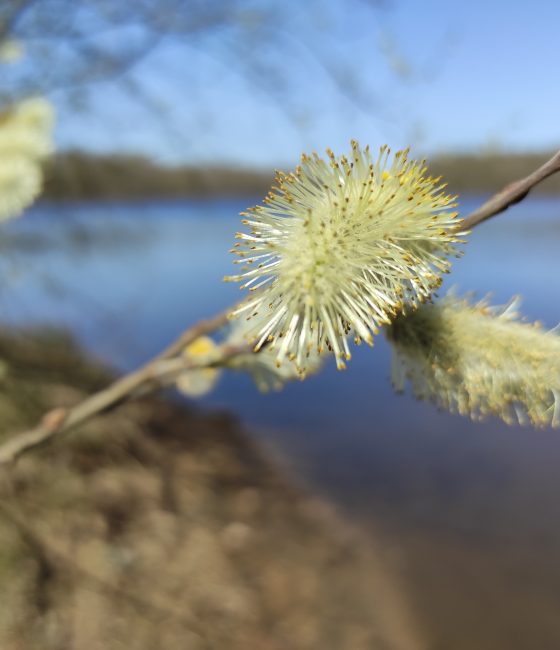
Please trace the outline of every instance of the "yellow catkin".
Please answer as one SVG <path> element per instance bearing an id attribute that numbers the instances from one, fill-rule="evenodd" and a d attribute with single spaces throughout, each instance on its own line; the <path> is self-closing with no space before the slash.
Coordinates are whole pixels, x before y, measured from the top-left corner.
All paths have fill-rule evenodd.
<path id="1" fill-rule="evenodd" d="M 182 372 L 177 378 L 175 383 L 178 390 L 185 395 L 191 397 L 200 397 L 210 392 L 215 386 L 220 376 L 220 370 L 213 367 L 203 367 Z M 210 364 L 216 359 L 218 351 L 218 347 L 210 337 L 202 336 L 194 341 L 183 350 L 183 357 L 188 360 L 203 363 L 207 362 Z"/>
<path id="2" fill-rule="evenodd" d="M 234 249 L 241 273 L 225 279 L 242 282 L 242 287 L 254 292 L 232 315 L 251 321 L 257 316 L 251 335 L 257 350 L 265 344 L 275 351 L 276 363 L 292 359 L 300 373 L 307 372 L 309 353 L 333 352 L 339 369 L 350 359 L 349 338 L 371 344 L 379 326 L 389 322 L 404 305 L 415 307 L 430 296 L 450 267 L 449 257 L 457 254 L 457 224 L 454 197 L 447 195 L 439 181 L 428 176 L 424 163 L 408 160 L 408 151 L 399 151 L 391 158 L 389 148 L 383 146 L 375 158 L 367 147 L 362 150 L 354 140 L 349 156 L 336 157 L 330 150 L 326 161 L 315 154 L 302 157 L 301 164 L 293 174 L 277 173 L 276 183 L 262 204 L 243 213 L 246 230 L 236 236 L 240 240 Z"/>
<path id="3" fill-rule="evenodd" d="M 517 309 L 520 301 L 518 297 L 505 307 L 491 307 L 486 300 L 472 304 L 466 299 L 451 294 L 433 304 L 427 303 L 407 316 L 399 316 L 386 331 L 393 350 L 393 384 L 397 390 L 403 390 L 408 379 L 415 395 L 420 399 L 428 400 L 446 410 L 479 419 L 494 415 L 509 424 L 530 424 L 536 427 L 560 427 L 560 337 L 553 331 L 544 331 L 539 325 L 521 321 Z"/>
<path id="4" fill-rule="evenodd" d="M 53 112 L 48 102 L 39 98 L 30 98 L 0 113 L 0 221 L 17 216 L 36 199 L 41 189 L 42 181 L 41 161 L 51 153 L 53 148 L 52 140 Z"/>
<path id="5" fill-rule="evenodd" d="M 305 375 L 293 363 L 278 364 L 275 350 L 271 348 L 269 344 L 264 344 L 258 352 L 252 351 L 237 355 L 228 360 L 225 365 L 233 370 L 247 372 L 251 377 L 260 392 L 280 391 L 286 383 L 299 379 L 303 379 Z M 226 345 L 240 346 L 251 342 L 251 326 L 243 319 L 232 322 L 230 332 L 226 340 Z M 321 355 L 316 351 L 311 351 L 306 360 L 307 374 L 315 373 L 320 370 L 325 360 L 325 355 Z"/>
<path id="6" fill-rule="evenodd" d="M 25 52 L 25 49 L 21 41 L 9 38 L 0 41 L 0 64 L 13 64 L 21 60 Z"/>

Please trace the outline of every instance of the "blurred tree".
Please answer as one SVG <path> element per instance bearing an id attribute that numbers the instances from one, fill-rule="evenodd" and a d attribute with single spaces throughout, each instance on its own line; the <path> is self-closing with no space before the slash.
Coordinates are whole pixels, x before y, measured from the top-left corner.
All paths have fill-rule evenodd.
<path id="1" fill-rule="evenodd" d="M 364 107 L 369 101 L 358 78 L 351 47 L 343 47 L 344 56 L 336 46 L 342 33 L 349 33 L 340 24 L 340 15 L 350 20 L 357 7 L 369 13 L 385 5 L 384 0 L 350 0 L 343 5 L 339 2 L 321 2 L 317 0 L 301 3 L 291 0 L 281 3 L 274 0 L 137 0 L 132 4 L 110 0 L 4 0 L 0 5 L 0 42 L 15 38 L 25 44 L 29 63 L 3 75 L 0 99 L 6 102 L 30 93 L 60 90 L 69 98 L 84 98 L 91 83 L 117 79 L 141 95 L 141 85 L 129 73 L 161 45 L 172 41 L 198 48 L 233 67 L 237 67 L 256 87 L 269 93 L 280 93 L 284 98 L 290 94 L 290 77 L 303 51 L 319 64 L 332 83 L 353 102 Z M 188 79 L 190 66 L 185 64 L 184 75 Z"/>

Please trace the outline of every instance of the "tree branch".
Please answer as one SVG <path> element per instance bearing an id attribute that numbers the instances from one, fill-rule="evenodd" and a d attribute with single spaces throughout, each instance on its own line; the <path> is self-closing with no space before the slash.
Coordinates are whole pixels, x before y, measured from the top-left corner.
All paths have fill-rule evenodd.
<path id="1" fill-rule="evenodd" d="M 227 359 L 248 351 L 243 347 L 222 346 L 221 355 L 213 364 L 193 362 L 187 359 L 176 358 L 186 346 L 202 335 L 215 331 L 227 323 L 227 312 L 223 312 L 210 319 L 202 321 L 184 332 L 167 348 L 141 368 L 119 379 L 108 387 L 88 397 L 75 406 L 67 409 L 57 408 L 47 413 L 36 427 L 13 437 L 0 446 L 0 467 L 12 463 L 24 452 L 40 445 L 88 420 L 94 416 L 107 411 L 141 392 L 145 393 L 154 391 L 180 371 L 223 364 Z M 508 185 L 477 209 L 468 215 L 460 224 L 460 231 L 469 230 L 525 198 L 531 189 L 547 178 L 560 170 L 560 151 L 539 168 L 526 177 Z"/>
<path id="2" fill-rule="evenodd" d="M 550 176 L 560 171 L 560 150 L 553 157 L 526 177 L 509 184 L 493 196 L 480 207 L 468 215 L 460 224 L 460 231 L 468 230 L 498 214 L 503 212 L 513 205 L 519 202 L 525 198 L 531 189 Z"/>

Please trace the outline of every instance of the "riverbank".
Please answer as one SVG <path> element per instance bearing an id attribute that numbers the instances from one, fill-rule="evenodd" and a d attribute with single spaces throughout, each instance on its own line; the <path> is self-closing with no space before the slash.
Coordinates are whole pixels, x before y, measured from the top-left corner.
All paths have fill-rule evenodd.
<path id="1" fill-rule="evenodd" d="M 43 198 L 52 201 L 149 199 L 265 196 L 274 178 L 273 171 L 220 166 L 201 168 L 189 166 L 163 166 L 143 157 L 129 154 L 109 155 L 92 155 L 77 151 L 58 153 L 48 164 Z M 497 191 L 513 180 L 526 176 L 548 159 L 553 152 L 523 153 L 452 154 L 435 156 L 429 159 L 430 174 L 444 177 L 452 193 L 484 194 Z M 535 194 L 560 194 L 560 175 L 547 180 L 536 189 Z"/>
<path id="2" fill-rule="evenodd" d="M 422 647 L 379 553 L 324 502 L 312 497 L 227 414 L 207 413 L 156 397 L 133 402 L 93 421 L 50 446 L 26 455 L 0 479 L 0 576 L 3 594 L 0 615 L 0 648 L 49 650 L 62 647 L 84 650 L 128 648 L 277 650 L 322 649 L 408 649 Z M 71 404 L 110 381 L 113 373 L 84 356 L 69 337 L 53 331 L 21 335 L 4 332 L 0 334 L 2 437 L 29 426 L 49 407 Z"/>

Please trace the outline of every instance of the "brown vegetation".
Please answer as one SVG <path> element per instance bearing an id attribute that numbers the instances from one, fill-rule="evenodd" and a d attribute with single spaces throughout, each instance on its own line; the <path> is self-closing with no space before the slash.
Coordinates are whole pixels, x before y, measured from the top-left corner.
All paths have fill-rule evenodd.
<path id="1" fill-rule="evenodd" d="M 322 502 L 311 498 L 291 483 L 228 415 L 208 415 L 152 397 L 129 404 L 110 414 L 91 421 L 74 434 L 20 460 L 15 467 L 0 474 L 0 583 L 3 587 L 0 614 L 0 648 L 16 650 L 76 648 L 88 650 L 125 648 L 283 650 L 313 649 L 392 650 L 419 648 L 395 590 L 376 554 Z M 28 425 L 49 406 L 72 403 L 110 381 L 110 373 L 86 360 L 67 338 L 47 333 L 37 337 L 0 336 L 0 357 L 3 361 L 1 436 Z"/>

